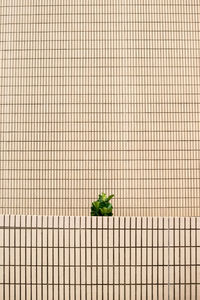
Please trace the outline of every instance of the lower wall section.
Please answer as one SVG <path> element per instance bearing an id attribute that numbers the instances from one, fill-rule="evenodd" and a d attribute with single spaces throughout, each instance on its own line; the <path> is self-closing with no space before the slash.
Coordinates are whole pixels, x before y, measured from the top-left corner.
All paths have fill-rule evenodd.
<path id="1" fill-rule="evenodd" d="M 161 218 L 117 217 L 59 217 L 25 216 L 5 216 L 0 216 L 0 299 L 5 300 L 62 300 L 66 299 L 73 300 L 81 300 L 85 299 L 92 300 L 123 300 L 127 299 L 156 300 L 196 300 L 200 299 L 200 218 Z"/>

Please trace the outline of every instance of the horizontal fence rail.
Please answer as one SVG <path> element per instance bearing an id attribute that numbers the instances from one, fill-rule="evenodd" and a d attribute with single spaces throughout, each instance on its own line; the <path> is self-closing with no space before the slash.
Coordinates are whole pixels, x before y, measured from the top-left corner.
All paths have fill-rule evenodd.
<path id="1" fill-rule="evenodd" d="M 81 300 L 85 299 L 92 300 L 121 300 L 130 299 L 136 300 L 140 299 L 151 300 L 200 300 L 200 218 L 171 218 L 131 217 L 74 217 L 30 216 L 16 216 L 0 215 L 0 300 L 44 300 L 49 299 L 62 300 L 66 299 L 75 300 Z"/>

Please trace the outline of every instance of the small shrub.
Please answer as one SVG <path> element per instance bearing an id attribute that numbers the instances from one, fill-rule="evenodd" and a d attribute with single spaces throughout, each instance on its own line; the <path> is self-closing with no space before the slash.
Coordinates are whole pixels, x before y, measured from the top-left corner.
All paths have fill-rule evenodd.
<path id="1" fill-rule="evenodd" d="M 100 194 L 98 200 L 92 202 L 91 212 L 91 216 L 111 216 L 113 215 L 112 211 L 113 207 L 111 203 L 109 202 L 114 196 L 115 195 L 111 195 L 107 197 L 105 193 L 101 193 L 103 194 Z"/>

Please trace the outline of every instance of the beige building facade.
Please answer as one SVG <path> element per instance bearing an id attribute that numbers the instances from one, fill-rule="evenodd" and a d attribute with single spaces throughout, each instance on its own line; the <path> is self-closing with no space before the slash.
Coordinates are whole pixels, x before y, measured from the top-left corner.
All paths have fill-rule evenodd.
<path id="1" fill-rule="evenodd" d="M 200 7 L 197 1 L 191 0 L 112 1 L 77 0 L 73 1 L 57 0 L 33 1 L 19 0 L 15 1 L 1 0 L 1 58 L 0 75 L 1 87 L 0 110 L 0 165 L 0 213 L 12 214 L 65 215 L 89 215 L 91 203 L 102 192 L 115 195 L 113 201 L 114 215 L 129 216 L 198 216 L 200 212 L 199 152 L 200 144 L 200 61 L 199 57 L 200 29 Z"/>

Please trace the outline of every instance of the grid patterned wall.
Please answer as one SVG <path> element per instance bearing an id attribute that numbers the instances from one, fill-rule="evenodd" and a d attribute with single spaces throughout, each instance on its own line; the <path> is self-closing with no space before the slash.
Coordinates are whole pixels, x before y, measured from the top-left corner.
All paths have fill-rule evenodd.
<path id="1" fill-rule="evenodd" d="M 200 300 L 200 218 L 162 218 L 118 217 L 113 218 L 85 217 L 0 216 L 0 299 L 24 300 L 28 299 L 47 300 L 45 299 L 60 300 L 68 299 L 73 300 L 93 299 L 116 300 L 137 299 L 146 300 Z"/>
<path id="2" fill-rule="evenodd" d="M 199 57 L 200 29 L 200 6 L 197 0 L 112 0 L 108 1 L 60 0 L 1 0 L 1 54 L 0 81 L 1 87 L 0 110 L 0 164 L 0 212 L 10 214 L 88 215 L 90 204 L 101 192 L 112 193 L 116 195 L 114 202 L 115 215 L 166 215 L 195 216 L 200 215 L 199 151 L 200 117 L 200 61 Z"/>

